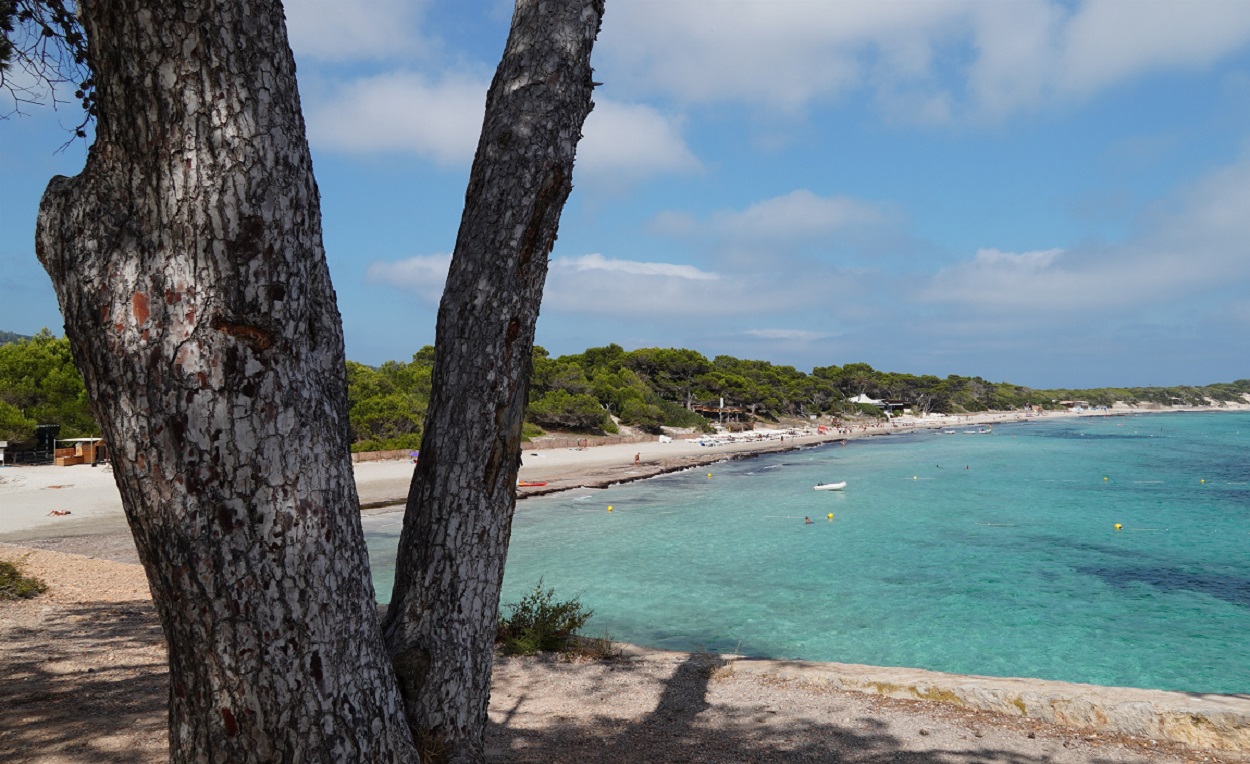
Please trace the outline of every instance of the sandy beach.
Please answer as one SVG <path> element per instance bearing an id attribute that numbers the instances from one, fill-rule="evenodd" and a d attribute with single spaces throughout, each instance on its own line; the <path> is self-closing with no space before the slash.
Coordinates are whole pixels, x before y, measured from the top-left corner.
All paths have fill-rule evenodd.
<path id="1" fill-rule="evenodd" d="M 1110 762 L 1250 761 L 1250 696 L 1211 696 L 836 664 L 766 661 L 626 648 L 620 661 L 589 663 L 527 658 L 499 660 L 495 670 L 488 749 L 491 761 L 544 762 L 579 761 L 591 756 L 615 761 Z M 52 587 L 35 600 L 0 604 L 0 762 L 165 761 L 164 705 L 168 686 L 161 635 L 110 471 L 100 466 L 0 468 L 0 559 L 15 560 Z M 807 447 L 845 437 L 870 437 L 920 426 L 963 427 L 1014 420 L 1017 415 L 989 415 L 843 433 L 773 434 L 768 438 L 706 446 L 686 439 L 593 447 L 525 449 L 520 479 L 548 485 L 518 490 L 519 494 L 619 483 L 762 452 Z M 408 460 L 361 462 L 355 466 L 360 501 L 369 513 L 401 511 L 413 468 Z"/>
<path id="2" fill-rule="evenodd" d="M 576 448 L 541 448 L 532 443 L 523 450 L 519 481 L 547 485 L 518 488 L 518 499 L 586 486 L 602 488 L 679 470 L 770 452 L 804 448 L 848 438 L 883 436 L 922 427 L 973 426 L 1016 420 L 1015 414 L 987 414 L 969 417 L 935 419 L 924 423 L 902 418 L 896 427 L 873 426 L 842 433 L 831 430 L 822 434 L 814 429 L 761 430 L 736 436 L 734 443 L 721 439 L 714 445 L 702 445 L 696 439 L 679 439 Z M 23 466 L 0 467 L 0 542 L 44 540 L 58 547 L 89 554 L 91 548 L 75 549 L 80 540 L 128 531 L 111 469 L 106 466 L 75 465 L 67 467 Z M 367 512 L 403 509 L 414 467 L 407 458 L 356 462 L 354 467 L 360 504 Z M 90 556 L 132 561 L 138 558 L 110 553 Z"/>
<path id="3" fill-rule="evenodd" d="M 814 427 L 759 430 L 727 438 L 648 440 L 644 442 L 572 448 L 544 448 L 541 441 L 524 446 L 518 481 L 545 485 L 518 488 L 518 499 L 582 487 L 604 488 L 667 473 L 765 453 L 811 447 L 847 439 L 881 437 L 923 429 L 965 429 L 1027 420 L 1017 413 L 998 413 L 943 417 L 896 417 L 891 424 L 863 425 L 840 431 L 831 428 L 822 433 Z M 70 467 L 9 466 L 0 468 L 0 543 L 36 542 L 37 546 L 121 561 L 136 561 L 112 471 L 106 466 L 75 465 Z M 356 462 L 354 466 L 359 499 L 364 512 L 402 511 L 414 468 L 407 458 Z M 1077 412 L 1048 412 L 1038 419 L 1149 414 L 1160 410 L 1118 406 L 1108 410 Z M 1250 403 L 1207 409 L 1175 408 L 1168 411 L 1248 411 Z M 108 536 L 123 535 L 121 546 Z"/>

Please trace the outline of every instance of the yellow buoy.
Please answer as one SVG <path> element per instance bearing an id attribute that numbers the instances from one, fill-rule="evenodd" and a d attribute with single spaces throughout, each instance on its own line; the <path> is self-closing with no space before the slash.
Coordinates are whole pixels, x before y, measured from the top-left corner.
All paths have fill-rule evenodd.
<path id="1" fill-rule="evenodd" d="M 607 510 L 608 512 L 612 512 L 613 511 L 613 507 L 612 505 L 608 505 Z"/>
<path id="2" fill-rule="evenodd" d="M 1122 530 L 1123 525 L 1119 523 L 1115 523 L 1114 527 L 1117 531 Z"/>
<path id="3" fill-rule="evenodd" d="M 1200 482 L 1200 484 L 1205 484 L 1205 479 L 1201 479 Z"/>
<path id="4" fill-rule="evenodd" d="M 707 473 L 707 477 L 710 478 L 712 477 L 712 473 Z"/>
<path id="5" fill-rule="evenodd" d="M 826 517 L 830 520 L 834 519 L 834 515 L 833 513 L 829 513 Z"/>
<path id="6" fill-rule="evenodd" d="M 913 480 L 918 480 L 918 477 L 915 475 L 913 475 Z"/>
<path id="7" fill-rule="evenodd" d="M 1106 482 L 1110 479 L 1109 478 L 1104 476 L 1103 480 Z"/>

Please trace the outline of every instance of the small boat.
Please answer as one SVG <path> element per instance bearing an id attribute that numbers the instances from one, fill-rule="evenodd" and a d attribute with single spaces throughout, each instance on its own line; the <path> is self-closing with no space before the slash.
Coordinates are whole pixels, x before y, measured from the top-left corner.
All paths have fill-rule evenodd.
<path id="1" fill-rule="evenodd" d="M 814 486 L 814 490 L 821 491 L 838 491 L 843 490 L 848 483 L 845 481 L 844 481 L 830 483 L 818 484 Z"/>
<path id="2" fill-rule="evenodd" d="M 542 487 L 547 485 L 546 481 L 541 482 L 527 481 L 518 481 L 518 487 Z"/>

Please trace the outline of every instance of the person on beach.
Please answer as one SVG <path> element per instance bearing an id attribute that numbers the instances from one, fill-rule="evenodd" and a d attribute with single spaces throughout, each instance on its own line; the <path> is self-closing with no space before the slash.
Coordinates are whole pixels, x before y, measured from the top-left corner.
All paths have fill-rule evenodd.
<path id="1" fill-rule="evenodd" d="M 639 466 L 640 464 L 640 453 L 636 453 L 634 457 L 634 466 Z"/>

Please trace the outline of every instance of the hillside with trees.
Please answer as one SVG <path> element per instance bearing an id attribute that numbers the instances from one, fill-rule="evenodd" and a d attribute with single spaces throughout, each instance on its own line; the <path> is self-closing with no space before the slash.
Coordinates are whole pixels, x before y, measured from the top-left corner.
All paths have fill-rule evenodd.
<path id="1" fill-rule="evenodd" d="M 879 408 L 849 402 L 856 396 L 899 402 L 915 413 L 957 414 L 1017 410 L 1031 405 L 1053 410 L 1064 401 L 1081 401 L 1095 407 L 1114 404 L 1198 406 L 1243 401 L 1250 392 L 1250 379 L 1204 386 L 1148 387 L 1042 390 L 978 377 L 919 375 L 880 371 L 865 363 L 823 366 L 806 373 L 792 366 L 722 355 L 709 359 L 693 349 L 643 348 L 630 351 L 614 344 L 554 358 L 542 347 L 535 347 L 525 431 L 531 438 L 547 430 L 591 434 L 614 434 L 622 425 L 653 434 L 665 427 L 710 431 L 723 411 L 727 420 L 767 423 L 821 416 L 844 418 L 885 415 Z M 62 438 L 100 434 L 91 418 L 82 382 L 71 360 L 68 341 L 45 330 L 35 336 L 0 346 L 0 439 L 20 442 L 29 438 L 36 424 L 53 423 L 62 425 Z M 419 449 L 430 395 L 435 348 L 426 345 L 407 362 L 389 361 L 375 367 L 347 361 L 351 434 L 354 451 Z"/>
<path id="2" fill-rule="evenodd" d="M 1094 405 L 1109 405 L 1119 400 L 1127 404 L 1204 405 L 1210 400 L 1218 402 L 1242 401 L 1242 396 L 1250 393 L 1250 380 L 1199 387 L 1138 388 L 1110 388 L 1090 390 L 1039 390 L 1004 382 L 991 382 L 980 377 L 917 375 L 877 370 L 865 363 L 817 367 L 809 374 L 789 366 L 722 355 L 709 360 L 695 351 L 650 348 L 626 352 L 616 344 L 557 359 L 535 358 L 535 389 L 566 389 L 574 393 L 585 384 L 561 385 L 562 379 L 576 379 L 576 368 L 597 381 L 627 375 L 650 390 L 643 396 L 667 413 L 675 403 L 680 411 L 718 407 L 722 398 L 726 409 L 741 410 L 756 420 L 775 421 L 784 417 L 805 418 L 814 415 L 850 416 L 876 413 L 848 401 L 861 394 L 874 399 L 900 402 L 915 413 L 965 413 L 1014 410 L 1029 406 L 1056 408 L 1064 400 L 1082 400 Z M 615 400 L 596 384 L 592 390 L 605 408 L 626 424 L 646 426 L 633 410 L 615 405 Z M 684 416 L 681 421 L 663 420 L 664 426 L 690 426 Z M 542 379 L 541 371 L 555 367 L 562 372 Z"/>
<path id="3" fill-rule="evenodd" d="M 1250 379 L 1201 387 L 1068 389 L 1042 390 L 978 377 L 918 375 L 880 371 L 864 363 L 817 367 L 807 374 L 791 366 L 721 355 L 711 359 L 689 349 L 645 348 L 630 351 L 614 344 L 554 358 L 542 347 L 535 347 L 526 427 L 532 436 L 541 429 L 595 434 L 616 433 L 621 425 L 656 434 L 663 427 L 709 430 L 722 413 L 736 421 L 773 422 L 821 416 L 844 418 L 886 415 L 880 408 L 849 402 L 858 395 L 899 403 L 915 413 L 957 414 L 1018 410 L 1025 407 L 1060 408 L 1063 401 L 1079 400 L 1094 406 L 1116 403 L 1200 406 L 1211 402 L 1242 402 L 1250 392 Z M 366 450 L 384 442 L 387 448 L 416 448 L 420 442 L 421 380 L 426 378 L 434 349 L 426 347 L 408 364 L 387 363 L 376 369 L 349 363 L 349 390 L 358 449 Z"/>

